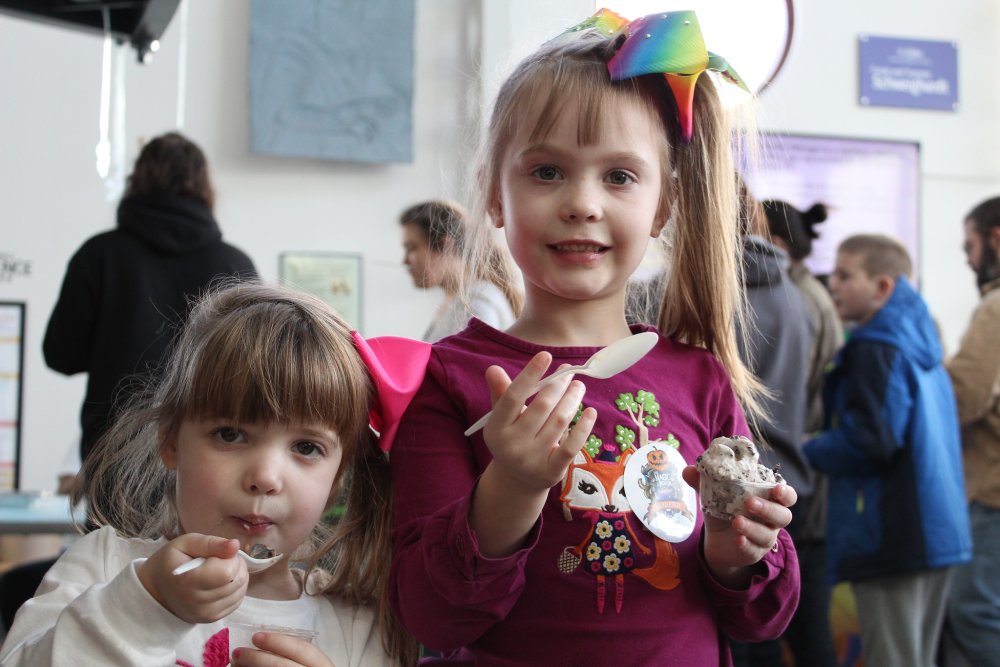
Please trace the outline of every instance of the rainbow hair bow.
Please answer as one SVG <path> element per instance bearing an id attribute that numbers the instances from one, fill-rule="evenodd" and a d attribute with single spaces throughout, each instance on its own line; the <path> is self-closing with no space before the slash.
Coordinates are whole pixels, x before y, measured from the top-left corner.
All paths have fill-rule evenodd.
<path id="1" fill-rule="evenodd" d="M 602 9 L 591 17 L 566 31 L 567 33 L 590 29 L 609 34 L 622 33 L 620 46 L 608 63 L 609 74 L 614 82 L 646 74 L 657 73 L 663 74 L 676 102 L 683 143 L 689 143 L 693 133 L 693 107 L 695 87 L 699 77 L 705 70 L 715 71 L 744 90 L 750 90 L 725 59 L 707 50 L 695 11 L 678 11 L 647 15 L 630 22 L 610 10 Z"/>

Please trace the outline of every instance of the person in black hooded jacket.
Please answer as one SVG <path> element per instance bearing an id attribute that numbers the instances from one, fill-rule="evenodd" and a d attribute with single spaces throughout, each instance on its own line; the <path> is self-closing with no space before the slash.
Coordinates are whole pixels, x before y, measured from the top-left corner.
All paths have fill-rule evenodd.
<path id="1" fill-rule="evenodd" d="M 87 454 L 109 424 L 118 401 L 127 399 L 134 387 L 128 378 L 155 368 L 186 316 L 189 300 L 220 276 L 256 278 L 255 265 L 245 253 L 222 240 L 222 234 L 213 214 L 214 195 L 206 159 L 198 146 L 177 132 L 162 135 L 147 143 L 140 152 L 117 211 L 117 227 L 88 239 L 70 260 L 60 294 L 49 321 L 43 343 L 44 360 L 53 370 L 69 375 L 86 372 L 89 378 L 81 414 L 81 460 L 86 460 Z"/>

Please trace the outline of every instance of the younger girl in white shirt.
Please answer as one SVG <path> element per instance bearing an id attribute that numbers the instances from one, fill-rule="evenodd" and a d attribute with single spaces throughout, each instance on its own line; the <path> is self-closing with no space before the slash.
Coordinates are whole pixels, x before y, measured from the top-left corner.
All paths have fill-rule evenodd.
<path id="1" fill-rule="evenodd" d="M 360 350 L 371 355 L 371 348 L 321 301 L 291 290 L 242 282 L 209 294 L 195 306 L 156 387 L 129 407 L 101 441 L 83 471 L 90 520 L 99 527 L 74 543 L 49 571 L 35 597 L 22 607 L 0 653 L 1 665 L 181 665 L 215 667 L 264 664 L 265 650 L 298 665 L 375 666 L 415 662 L 416 645 L 399 629 L 385 603 L 384 589 L 388 563 L 387 461 L 369 428 L 369 412 L 380 405 Z M 252 646 L 229 646 L 228 625 L 233 622 L 277 625 L 316 631 L 314 642 L 275 633 L 255 633 Z M 277 564 L 252 575 L 236 551 L 259 542 L 282 556 Z M 332 530 L 321 518 L 341 499 L 345 482 L 348 487 L 345 513 Z M 200 567 L 175 575 L 176 568 L 196 558 L 205 559 Z M 376 383 L 386 367 L 371 370 Z"/>

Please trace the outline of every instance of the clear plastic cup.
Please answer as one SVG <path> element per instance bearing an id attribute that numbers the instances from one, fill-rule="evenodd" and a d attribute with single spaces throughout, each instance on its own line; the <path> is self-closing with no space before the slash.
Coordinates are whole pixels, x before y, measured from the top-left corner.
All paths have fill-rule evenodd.
<path id="1" fill-rule="evenodd" d="M 252 642 L 252 634 L 259 632 L 273 632 L 304 639 L 312 643 L 319 634 L 315 630 L 264 624 L 252 624 L 226 621 L 226 626 L 229 631 L 229 649 L 230 655 L 234 649 L 241 647 L 257 648 Z"/>
<path id="2" fill-rule="evenodd" d="M 719 480 L 702 471 L 700 478 L 700 503 L 703 512 L 717 518 L 731 520 L 737 515 L 747 515 L 745 508 L 745 502 L 749 496 L 755 496 L 766 499 L 770 498 L 771 491 L 778 483 L 761 483 L 738 480 Z"/>

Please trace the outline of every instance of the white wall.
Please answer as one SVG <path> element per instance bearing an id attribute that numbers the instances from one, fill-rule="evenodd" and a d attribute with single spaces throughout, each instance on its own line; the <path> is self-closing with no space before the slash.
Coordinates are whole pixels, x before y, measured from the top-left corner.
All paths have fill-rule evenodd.
<path id="1" fill-rule="evenodd" d="M 416 290 L 402 266 L 397 214 L 419 199 L 441 196 L 460 197 L 468 160 L 467 129 L 477 123 L 468 110 L 477 108 L 478 85 L 472 73 L 475 47 L 468 41 L 479 21 L 477 4 L 461 0 L 421 0 L 416 2 L 414 132 L 413 164 L 367 165 L 269 157 L 249 154 L 247 101 L 249 2 L 189 2 L 185 132 L 203 147 L 209 159 L 218 193 L 217 215 L 226 238 L 249 253 L 266 279 L 277 280 L 278 254 L 286 249 L 361 252 L 365 260 L 364 334 L 421 336 L 440 295 Z M 0 283 L 0 299 L 28 302 L 24 377 L 21 488 L 52 489 L 63 453 L 78 434 L 78 410 L 83 397 L 84 376 L 66 378 L 47 369 L 40 353 L 41 339 L 69 257 L 86 238 L 113 225 L 115 202 L 107 202 L 95 165 L 98 124 L 102 39 L 95 35 L 0 14 L 0 253 L 31 261 L 31 275 Z M 175 129 L 180 22 L 176 16 L 162 39 L 163 47 L 149 66 L 138 65 L 131 53 L 127 70 L 128 170 L 140 139 Z"/>
<path id="2" fill-rule="evenodd" d="M 365 257 L 365 333 L 420 336 L 437 296 L 414 290 L 401 266 L 395 215 L 414 200 L 442 195 L 459 197 L 469 169 L 469 130 L 477 125 L 475 63 L 481 48 L 489 92 L 512 50 L 519 52 L 581 19 L 593 5 L 585 0 L 511 1 L 416 0 L 415 163 L 377 166 L 274 158 L 248 154 L 247 73 L 249 2 L 191 2 L 189 8 L 186 131 L 209 155 L 219 194 L 218 217 L 228 238 L 251 254 L 266 279 L 276 279 L 278 252 L 299 249 L 361 252 Z M 1000 3 L 975 0 L 892 2 L 800 0 L 791 57 L 776 83 L 762 96 L 763 130 L 919 141 L 922 147 L 922 288 L 943 330 L 946 347 L 954 350 L 978 296 L 961 252 L 961 219 L 973 204 L 1000 191 L 1000 91 L 993 83 L 1000 68 L 1000 48 L 993 37 L 1000 22 Z M 112 225 L 114 204 L 107 202 L 93 163 L 97 139 L 101 40 L 96 36 L 0 15 L 0 251 L 32 262 L 32 275 L 0 283 L 0 300 L 27 300 L 29 310 L 25 370 L 22 488 L 53 488 L 55 468 L 75 434 L 84 378 L 67 379 L 46 369 L 40 354 L 40 340 L 69 256 L 85 238 Z M 860 33 L 958 42 L 960 111 L 953 113 L 862 107 L 857 103 L 857 37 Z M 177 91 L 179 24 L 175 19 L 163 39 L 163 48 L 150 66 L 129 65 L 127 121 L 130 163 L 138 140 L 174 128 Z"/>
<path id="3" fill-rule="evenodd" d="M 953 0 L 945 6 L 931 0 L 916 0 L 912 2 L 828 1 L 805 0 L 797 2 L 798 15 L 789 60 L 774 84 L 761 97 L 765 128 L 792 132 L 917 141 L 921 144 L 921 289 L 939 323 L 946 350 L 954 353 L 979 296 L 962 251 L 962 224 L 965 214 L 982 199 L 1000 194 L 1000 91 L 995 83 L 1000 51 L 995 34 L 1000 21 L 1000 3 L 975 0 Z M 956 42 L 958 49 L 960 110 L 953 112 L 864 107 L 858 103 L 857 38 L 861 34 Z"/>

